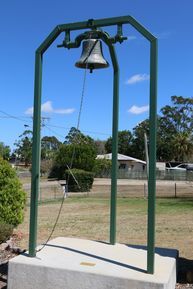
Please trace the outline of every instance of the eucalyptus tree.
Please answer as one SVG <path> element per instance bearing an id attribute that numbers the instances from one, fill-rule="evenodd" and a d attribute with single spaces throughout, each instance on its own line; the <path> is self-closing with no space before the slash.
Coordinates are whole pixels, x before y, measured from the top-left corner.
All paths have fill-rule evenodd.
<path id="1" fill-rule="evenodd" d="M 19 140 L 15 142 L 15 144 L 16 148 L 14 152 L 17 156 L 17 160 L 18 159 L 26 164 L 24 165 L 27 166 L 31 163 L 32 155 L 32 131 L 30 130 L 26 130 L 19 136 Z"/>
<path id="2" fill-rule="evenodd" d="M 160 118 L 160 130 L 162 134 L 162 138 L 167 146 L 168 150 L 170 154 L 170 160 L 183 161 L 188 161 L 189 157 L 192 155 L 193 151 L 193 97 L 171 96 L 172 105 L 167 105 L 162 108 L 161 111 L 162 114 Z"/>
<path id="3" fill-rule="evenodd" d="M 172 96 L 171 99 L 172 104 L 162 107 L 160 111 L 161 112 L 157 119 L 157 160 L 162 161 L 188 161 L 193 153 L 193 97 Z M 143 158 L 144 156 L 144 133 L 146 133 L 149 139 L 149 120 L 147 119 L 137 125 L 133 130 L 133 142 L 132 149 L 134 157 Z"/>
<path id="4" fill-rule="evenodd" d="M 128 130 L 118 131 L 118 153 L 126 155 L 131 155 L 132 152 L 131 147 L 133 139 L 132 133 Z M 111 153 L 112 151 L 112 137 L 109 137 L 106 142 L 105 145 L 105 149 L 107 153 Z"/>
<path id="5" fill-rule="evenodd" d="M 55 153 L 57 152 L 59 148 L 62 143 L 54 136 L 44 136 L 41 140 L 41 159 L 45 160 L 49 160 L 54 158 Z"/>

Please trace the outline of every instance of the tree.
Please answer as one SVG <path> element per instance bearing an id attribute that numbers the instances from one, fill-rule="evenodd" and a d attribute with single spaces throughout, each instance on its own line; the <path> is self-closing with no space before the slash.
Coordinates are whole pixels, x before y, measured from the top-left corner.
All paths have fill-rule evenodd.
<path id="1" fill-rule="evenodd" d="M 169 129 L 171 133 L 184 133 L 182 132 L 189 133 L 187 134 L 192 133 L 193 125 L 193 97 L 187 98 L 180 96 L 171 96 L 171 100 L 173 104 L 172 106 L 167 105 L 165 106 L 161 109 L 163 124 L 167 130 Z"/>
<path id="2" fill-rule="evenodd" d="M 96 154 L 95 150 L 91 145 L 87 144 L 70 144 L 68 145 L 61 145 L 61 146 L 56 156 L 55 161 L 58 164 L 63 165 L 67 168 L 68 167 L 79 169 L 82 169 L 88 171 L 92 171 L 94 164 L 96 156 Z"/>
<path id="3" fill-rule="evenodd" d="M 162 114 L 160 118 L 160 135 L 161 135 L 160 139 L 162 144 L 166 152 L 166 146 L 167 148 L 168 154 L 163 156 L 163 159 L 167 161 L 171 161 L 172 159 L 178 161 L 183 161 L 188 160 L 193 151 L 193 140 L 192 136 L 193 136 L 192 132 L 193 126 L 193 97 L 188 98 L 180 96 L 172 96 L 171 100 L 173 104 L 172 106 L 167 105 L 162 108 L 161 111 Z"/>
<path id="4" fill-rule="evenodd" d="M 132 133 L 128 130 L 118 131 L 118 152 L 125 155 L 130 155 L 132 151 L 131 152 L 131 147 L 133 139 Z M 105 145 L 105 149 L 107 153 L 111 153 L 112 151 L 112 137 L 109 137 L 106 142 Z"/>
<path id="5" fill-rule="evenodd" d="M 171 98 L 173 105 L 169 106 L 169 105 L 164 106 L 161 110 L 161 115 L 157 119 L 157 160 L 162 161 L 169 161 L 173 160 L 180 161 L 185 161 L 189 159 L 193 152 L 193 137 L 192 133 L 193 125 L 193 98 L 185 98 L 181 96 L 172 96 Z M 146 119 L 136 126 L 133 130 L 133 134 L 134 138 L 133 142 L 132 149 L 133 156 L 143 159 L 145 156 L 144 133 L 146 133 L 149 140 L 149 119 Z"/>
<path id="6" fill-rule="evenodd" d="M 177 134 L 173 136 L 172 140 L 174 152 L 175 152 L 175 160 L 180 162 L 187 161 L 189 160 L 193 152 L 193 141 L 190 137 L 188 133 L 183 132 L 181 133 L 177 133 Z"/>
<path id="7" fill-rule="evenodd" d="M 3 144 L 5 143 L 1 142 L 0 143 L 0 157 L 1 157 L 5 160 L 9 160 L 10 156 L 10 151 L 11 153 L 10 147 Z"/>
<path id="8" fill-rule="evenodd" d="M 65 138 L 64 144 L 89 144 L 94 146 L 94 141 L 90 136 L 86 135 L 84 135 L 81 131 L 74 127 L 72 127 L 69 132 L 67 136 Z"/>
<path id="9" fill-rule="evenodd" d="M 41 159 L 46 160 L 54 159 L 53 158 L 55 153 L 59 148 L 61 144 L 61 142 L 54 136 L 44 136 L 41 140 Z"/>
<path id="10" fill-rule="evenodd" d="M 134 136 L 132 147 L 132 156 L 141 159 L 145 159 L 145 140 L 144 136 L 146 133 L 148 142 L 149 144 L 149 119 L 146 119 L 138 124 L 133 130 L 133 138 Z M 167 141 L 168 136 L 166 136 L 163 132 L 161 124 L 161 117 L 157 115 L 157 160 L 162 161 L 164 161 L 171 157 L 171 150 L 174 149 L 170 146 L 168 146 L 168 139 Z"/>
<path id="11" fill-rule="evenodd" d="M 138 124 L 133 130 L 133 140 L 131 148 L 132 154 L 133 157 L 141 159 L 145 159 L 145 149 L 144 136 L 145 132 L 148 138 L 149 136 L 149 119 L 146 119 Z"/>
<path id="12" fill-rule="evenodd" d="M 98 139 L 94 141 L 96 149 L 97 156 L 99 154 L 105 154 L 106 153 L 105 149 L 105 145 L 106 141 L 100 140 Z"/>
<path id="13" fill-rule="evenodd" d="M 63 179 L 65 174 L 65 171 L 70 168 L 71 169 L 79 169 L 87 171 L 92 171 L 95 163 L 96 154 L 95 150 L 91 145 L 87 144 L 67 144 L 69 145 L 62 144 L 56 154 L 54 164 L 50 173 L 49 177 L 61 179 Z"/>
<path id="14" fill-rule="evenodd" d="M 96 159 L 95 161 L 94 172 L 96 177 L 109 177 L 111 174 L 112 161 L 104 158 L 105 159 Z"/>
<path id="15" fill-rule="evenodd" d="M 27 166 L 31 163 L 32 155 L 32 131 L 30 130 L 25 130 L 22 135 L 19 136 L 19 139 L 15 144 L 17 148 L 15 151 L 15 154 L 17 154 L 17 158 L 21 161 L 25 162 L 25 166 Z"/>
<path id="16" fill-rule="evenodd" d="M 83 134 L 78 130 L 76 128 L 72 127 L 66 137 L 64 144 L 60 145 L 60 146 L 55 156 L 54 164 L 50 173 L 50 177 L 64 178 L 65 172 L 68 169 L 79 169 L 87 171 L 92 171 L 94 166 L 96 155 L 96 149 L 94 141 L 92 138 Z"/>

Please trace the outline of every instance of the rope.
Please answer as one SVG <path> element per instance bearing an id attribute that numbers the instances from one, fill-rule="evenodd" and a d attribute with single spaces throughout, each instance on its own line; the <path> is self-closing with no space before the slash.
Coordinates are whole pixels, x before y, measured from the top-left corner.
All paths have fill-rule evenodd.
<path id="1" fill-rule="evenodd" d="M 63 205 L 65 198 L 65 194 L 63 194 L 62 200 L 60 206 L 57 217 L 56 218 L 56 219 L 50 234 L 46 241 L 43 245 L 39 250 L 36 250 L 36 252 L 39 252 L 44 249 L 44 248 L 50 240 L 54 232 L 58 222 L 63 206 Z"/>
<path id="2" fill-rule="evenodd" d="M 98 41 L 98 39 L 93 45 L 90 50 L 87 56 L 84 61 L 86 64 L 85 70 L 84 72 L 83 83 L 81 97 L 80 105 L 79 110 L 77 125 L 76 130 L 77 128 L 77 132 L 79 130 L 80 122 L 82 111 L 84 97 L 86 81 L 86 77 L 87 73 L 88 63 L 87 61 L 92 52 L 96 45 Z M 70 166 L 70 170 L 72 167 L 75 156 L 75 147 L 74 145 L 72 156 Z M 75 143 L 76 141 L 76 137 L 79 137 L 77 136 L 79 135 L 75 136 Z M 80 188 L 79 184 L 77 182 L 78 187 Z M 68 182 L 69 180 L 69 174 L 68 176 Z M 72 176 L 74 179 L 76 178 L 72 175 Z M 90 33 L 90 39 L 91 37 L 92 33 L 91 35 Z"/>
<path id="3" fill-rule="evenodd" d="M 87 72 L 87 68 L 88 64 L 86 64 L 86 67 L 84 72 L 83 83 L 81 97 L 79 110 L 78 117 L 77 125 L 76 129 L 78 132 L 80 125 L 80 121 L 82 112 L 83 104 L 85 90 L 86 78 L 87 73 L 85 72 Z M 72 156 L 69 168 L 71 169 L 72 167 L 75 156 L 75 149 L 76 149 L 74 145 L 73 150 Z M 75 137 L 75 143 L 78 136 L 77 134 Z M 69 178 L 68 179 L 69 181 Z"/>
<path id="4" fill-rule="evenodd" d="M 65 198 L 65 194 L 63 194 L 60 207 L 54 224 L 49 236 L 46 241 L 43 245 L 39 250 L 36 250 L 36 252 L 39 252 L 44 249 L 47 244 L 50 240 L 54 232 L 58 222 L 63 206 Z M 78 130 L 80 125 L 81 114 L 82 112 L 83 102 L 85 89 L 86 77 L 86 68 L 84 72 L 83 84 L 81 96 L 80 106 L 79 111 L 77 125 L 76 129 Z M 80 189 L 80 186 L 72 171 L 71 170 L 75 156 L 75 145 L 73 148 L 72 158 L 71 159 L 70 165 L 69 167 L 67 163 L 66 165 L 67 167 L 74 180 Z M 69 178 L 69 174 L 68 173 L 67 182 L 66 181 L 68 187 Z"/>
<path id="5" fill-rule="evenodd" d="M 97 40 L 91 48 L 91 49 L 88 54 L 88 55 L 85 60 L 86 64 L 86 67 L 84 73 L 82 90 L 80 104 L 78 116 L 77 125 L 76 129 L 79 130 L 80 123 L 82 111 L 83 105 L 84 96 L 85 92 L 86 78 L 87 73 L 88 63 L 86 62 L 88 58 L 91 54 L 98 40 Z M 39 250 L 36 250 L 36 252 L 39 252 L 44 249 L 44 248 L 50 240 L 54 232 L 58 222 L 63 206 L 65 198 L 65 194 L 63 194 L 60 207 L 54 224 L 50 234 L 46 241 L 43 245 Z M 76 150 L 75 145 L 73 148 L 72 158 L 71 159 L 70 166 L 66 165 L 69 171 L 79 188 L 80 188 L 80 186 L 77 180 L 71 170 L 75 156 Z M 69 174 L 68 173 L 67 184 L 68 185 L 69 178 Z M 76 140 L 76 135 L 75 137 L 75 142 Z M 78 138 L 78 135 L 77 136 Z"/>

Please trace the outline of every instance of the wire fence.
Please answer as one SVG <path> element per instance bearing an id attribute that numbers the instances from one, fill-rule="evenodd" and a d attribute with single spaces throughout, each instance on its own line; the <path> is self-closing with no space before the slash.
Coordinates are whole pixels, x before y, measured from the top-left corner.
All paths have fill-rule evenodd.
<path id="1" fill-rule="evenodd" d="M 164 180 L 183 181 L 193 181 L 193 171 L 189 171 L 171 170 L 157 170 L 156 173 L 156 179 L 159 180 Z M 119 179 L 132 179 L 147 180 L 147 172 L 145 171 L 127 171 L 123 169 L 119 169 L 117 174 Z M 109 178 L 111 177 L 111 171 L 105 171 L 104 173 L 98 177 Z"/>
<path id="2" fill-rule="evenodd" d="M 162 180 L 181 181 L 193 181 L 193 171 L 183 170 L 185 171 L 179 170 L 169 170 L 165 169 L 167 170 L 157 170 L 156 173 L 156 179 L 158 180 Z M 122 169 L 118 169 L 117 174 L 118 179 L 132 179 L 137 180 L 135 179 L 143 180 L 147 180 L 147 172 L 145 171 L 130 171 Z M 95 175 L 95 177 L 104 178 L 111 178 L 111 170 L 106 170 L 97 175 Z M 31 174 L 29 170 L 24 170 L 26 171 L 18 171 L 17 173 L 20 178 L 24 178 L 31 177 Z"/>
<path id="3" fill-rule="evenodd" d="M 179 182 L 167 181 L 161 181 L 156 183 L 156 197 L 161 198 L 189 198 L 193 200 L 193 183 L 191 182 L 183 182 L 177 181 Z M 126 197 L 131 198 L 131 197 L 138 198 L 147 198 L 148 196 L 148 185 L 146 181 L 145 182 L 138 180 L 135 181 L 137 182 L 131 182 L 127 184 L 119 185 L 118 183 L 117 190 L 117 198 L 121 197 L 122 198 Z M 111 186 L 109 185 L 95 185 L 94 183 L 92 190 L 89 194 L 89 196 L 100 197 L 108 196 L 110 197 Z"/>
<path id="4" fill-rule="evenodd" d="M 172 198 L 189 198 L 193 199 L 193 181 L 161 181 L 157 181 L 156 186 L 156 193 L 157 197 Z M 126 197 L 131 198 L 148 198 L 148 186 L 146 180 L 129 180 L 119 179 L 117 189 L 117 196 L 122 198 Z M 58 201 L 63 198 L 63 194 L 65 193 L 65 187 L 60 182 L 56 181 L 45 181 L 40 183 L 39 203 L 42 203 Z M 77 197 L 87 197 L 106 198 L 110 198 L 111 186 L 111 179 L 95 179 L 92 188 L 90 192 L 69 192 L 65 195 L 70 198 Z M 27 192 L 27 203 L 29 206 L 30 200 L 30 190 L 31 192 L 30 184 L 24 184 L 23 186 L 25 191 Z"/>
<path id="5" fill-rule="evenodd" d="M 47 202 L 52 201 L 58 200 L 63 198 L 64 190 L 62 185 L 57 181 L 41 181 L 40 184 L 39 196 L 38 199 L 39 203 Z M 24 182 L 23 187 L 27 194 L 27 203 L 29 206 L 31 194 L 31 184 L 29 183 L 25 183 Z"/>

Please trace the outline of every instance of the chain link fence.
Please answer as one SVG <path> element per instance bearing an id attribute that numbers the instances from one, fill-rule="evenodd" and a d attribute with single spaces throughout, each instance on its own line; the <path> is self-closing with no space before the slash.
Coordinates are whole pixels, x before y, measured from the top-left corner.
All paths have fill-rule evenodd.
<path id="1" fill-rule="evenodd" d="M 193 181 L 193 171 L 172 170 L 166 170 L 160 171 L 162 170 L 157 170 L 156 173 L 156 179 L 158 180 L 162 180 L 181 181 Z M 123 169 L 119 169 L 118 172 L 118 178 L 121 179 L 132 179 L 137 180 L 135 179 L 143 180 L 147 180 L 147 175 L 146 171 L 128 171 Z M 106 178 L 110 178 L 111 176 L 111 171 L 109 170 L 104 173 L 99 177 Z"/>

